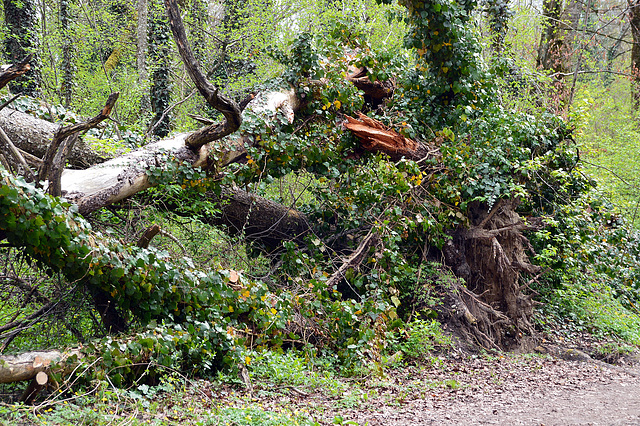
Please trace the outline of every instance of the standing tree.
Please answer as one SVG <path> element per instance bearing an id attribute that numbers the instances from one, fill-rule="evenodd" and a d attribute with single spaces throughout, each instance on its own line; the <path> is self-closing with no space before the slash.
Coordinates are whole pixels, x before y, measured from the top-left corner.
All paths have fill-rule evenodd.
<path id="1" fill-rule="evenodd" d="M 138 0 L 136 4 L 137 17 L 136 36 L 136 62 L 138 74 L 138 83 L 139 87 L 147 87 L 148 81 L 147 59 L 148 51 L 148 0 Z M 147 94 L 143 93 L 141 101 L 141 110 L 147 109 L 149 105 L 149 99 Z"/>
<path id="2" fill-rule="evenodd" d="M 31 71 L 13 81 L 9 87 L 13 92 L 21 92 L 26 95 L 33 96 L 38 96 L 40 92 L 40 84 L 41 78 L 39 69 L 37 52 L 38 48 L 38 36 L 36 30 L 36 23 L 37 23 L 35 3 L 31 0 L 3 0 L 5 23 L 9 31 L 9 36 L 4 40 L 5 54 L 11 63 L 17 63 L 26 57 L 31 53 L 35 59 L 31 62 Z"/>
<path id="3" fill-rule="evenodd" d="M 565 78 L 572 70 L 572 63 L 574 44 L 581 12 L 581 3 L 574 0 L 543 0 L 543 6 L 544 26 L 538 47 L 537 66 L 542 69 L 553 73 L 556 108 L 561 110 L 569 95 L 566 85 Z"/>
<path id="4" fill-rule="evenodd" d="M 636 0 L 628 0 L 629 16 L 629 20 L 631 32 L 633 39 L 633 43 L 631 51 L 631 70 L 633 81 L 634 82 L 632 95 L 635 101 L 636 107 L 640 107 L 640 1 Z"/>
<path id="5" fill-rule="evenodd" d="M 59 5 L 60 27 L 62 34 L 62 62 L 60 67 L 62 70 L 62 77 L 60 93 L 63 105 L 68 108 L 71 103 L 73 98 L 73 93 L 75 69 L 73 47 L 72 26 L 70 22 L 73 18 L 70 12 L 70 0 L 60 0 Z"/>
<path id="6" fill-rule="evenodd" d="M 171 121 L 168 109 L 170 105 L 172 92 L 170 54 L 170 29 L 163 8 L 158 0 L 151 0 L 149 3 L 149 10 L 150 16 L 148 30 L 148 40 L 149 58 L 151 73 L 150 99 L 151 103 L 152 111 L 154 115 L 151 122 L 151 127 L 155 136 L 163 137 L 169 134 L 171 128 L 170 123 Z"/>

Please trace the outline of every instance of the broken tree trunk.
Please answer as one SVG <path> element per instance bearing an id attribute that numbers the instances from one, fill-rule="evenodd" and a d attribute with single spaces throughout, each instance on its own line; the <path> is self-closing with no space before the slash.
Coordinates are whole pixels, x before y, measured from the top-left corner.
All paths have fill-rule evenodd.
<path id="1" fill-rule="evenodd" d="M 0 87 L 3 87 L 11 81 L 20 76 L 23 75 L 31 69 L 30 63 L 32 59 L 33 55 L 29 55 L 21 61 L 11 65 L 3 69 L 0 73 Z"/>
<path id="2" fill-rule="evenodd" d="M 77 359 L 80 355 L 80 350 L 72 350 L 64 352 L 53 350 L 51 351 L 45 351 L 29 352 L 18 355 L 6 355 L 0 356 L 0 383 L 10 383 L 33 379 L 39 372 L 48 372 L 52 364 L 61 364 L 70 359 Z"/>
<path id="3" fill-rule="evenodd" d="M 368 151 L 375 152 L 382 152 L 388 155 L 394 162 L 403 158 L 418 161 L 428 156 L 436 154 L 438 150 L 407 138 L 376 120 L 372 119 L 361 113 L 358 113 L 358 119 L 347 116 L 347 122 L 343 125 L 360 139 L 363 148 Z"/>
<path id="4" fill-rule="evenodd" d="M 250 136 L 231 137 L 201 145 L 196 149 L 187 145 L 186 141 L 193 137 L 193 133 L 184 133 L 160 141 L 122 156 L 83 170 L 65 170 L 62 176 L 62 195 L 78 206 L 80 213 L 84 215 L 129 197 L 150 187 L 149 174 L 151 170 L 161 167 L 169 161 L 177 161 L 184 164 L 205 169 L 219 170 L 234 162 L 244 159 L 247 148 L 257 142 Z M 264 114 L 273 113 L 278 109 L 292 110 L 291 106 L 296 104 L 295 95 L 291 92 L 287 94 L 279 93 L 271 93 L 257 98 L 248 105 L 246 111 L 253 114 L 258 113 Z"/>

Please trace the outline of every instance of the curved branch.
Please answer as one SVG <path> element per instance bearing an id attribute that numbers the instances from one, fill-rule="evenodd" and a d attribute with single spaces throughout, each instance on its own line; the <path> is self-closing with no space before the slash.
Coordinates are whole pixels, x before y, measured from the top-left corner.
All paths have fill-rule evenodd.
<path id="1" fill-rule="evenodd" d="M 200 69 L 198 63 L 189 46 L 178 6 L 176 0 L 165 0 L 165 5 L 167 10 L 169 22 L 178 50 L 190 77 L 200 93 L 205 99 L 209 105 L 223 114 L 224 118 L 223 122 L 203 128 L 189 135 L 185 141 L 186 145 L 193 150 L 197 150 L 202 146 L 208 143 L 222 138 L 238 130 L 242 122 L 241 111 L 238 105 L 231 99 L 219 93 L 218 88 L 208 81 Z"/>
<path id="2" fill-rule="evenodd" d="M 60 128 L 54 135 L 53 140 L 44 157 L 42 166 L 38 174 L 38 181 L 49 180 L 49 191 L 53 196 L 61 196 L 61 178 L 67 158 L 76 142 L 79 133 L 95 127 L 103 121 L 108 118 L 119 96 L 118 91 L 110 95 L 107 100 L 105 105 L 98 115 L 84 122 L 73 125 Z"/>
<path id="3" fill-rule="evenodd" d="M 32 55 L 28 55 L 26 58 L 19 62 L 10 66 L 1 72 L 0 73 L 0 88 L 2 88 L 11 81 L 19 76 L 24 74 L 29 71 L 31 67 L 29 63 L 32 59 Z"/>

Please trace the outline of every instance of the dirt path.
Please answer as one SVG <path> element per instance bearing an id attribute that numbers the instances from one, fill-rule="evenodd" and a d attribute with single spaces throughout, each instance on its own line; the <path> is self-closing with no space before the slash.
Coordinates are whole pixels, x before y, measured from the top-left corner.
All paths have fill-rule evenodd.
<path id="1" fill-rule="evenodd" d="M 327 419 L 338 413 L 346 420 L 362 425 L 536 425 L 640 425 L 640 379 L 617 369 L 611 369 L 588 363 L 553 359 L 549 357 L 524 357 L 520 356 L 485 360 L 457 360 L 443 362 L 439 367 L 414 371 L 406 376 L 397 378 L 394 385 L 381 385 L 379 395 L 357 410 L 330 410 L 324 415 Z"/>

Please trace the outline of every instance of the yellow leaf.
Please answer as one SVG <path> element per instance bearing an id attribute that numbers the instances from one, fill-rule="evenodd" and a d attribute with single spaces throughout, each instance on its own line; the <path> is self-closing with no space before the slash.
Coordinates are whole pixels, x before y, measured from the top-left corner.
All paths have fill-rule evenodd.
<path id="1" fill-rule="evenodd" d="M 249 365 L 251 361 L 251 357 L 247 356 L 245 358 L 245 365 Z"/>
<path id="2" fill-rule="evenodd" d="M 234 312 L 234 308 L 233 307 L 229 305 L 228 308 L 229 312 Z"/>
<path id="3" fill-rule="evenodd" d="M 335 104 L 336 109 L 340 109 L 341 105 L 341 102 L 339 100 L 335 100 L 337 101 L 334 101 L 334 106 Z"/>
<path id="4" fill-rule="evenodd" d="M 277 314 L 277 310 L 273 308 L 271 308 L 271 312 L 273 315 Z"/>

